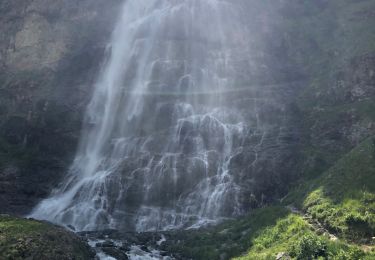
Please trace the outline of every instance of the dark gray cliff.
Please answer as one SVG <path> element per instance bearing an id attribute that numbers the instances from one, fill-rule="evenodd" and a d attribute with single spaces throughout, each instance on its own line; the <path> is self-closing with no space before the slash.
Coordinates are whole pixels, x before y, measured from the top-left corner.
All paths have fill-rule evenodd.
<path id="1" fill-rule="evenodd" d="M 57 185 L 72 159 L 76 146 L 84 108 L 91 94 L 91 89 L 104 57 L 105 47 L 109 40 L 120 5 L 123 1 L 65 1 L 32 0 L 28 1 L 3 1 L 0 7 L 2 36 L 0 40 L 1 66 L 0 81 L 1 85 L 0 108 L 0 194 L 0 212 L 26 214 L 36 202 L 47 195 L 53 187 Z M 283 18 L 280 12 L 281 3 L 250 1 L 240 1 L 250 12 L 245 22 L 248 24 L 252 40 L 248 43 L 252 56 L 247 59 L 237 60 L 235 65 L 238 75 L 236 81 L 239 87 L 249 87 L 249 90 L 229 95 L 230 102 L 241 110 L 249 122 L 254 125 L 247 138 L 246 149 L 232 160 L 230 167 L 241 185 L 246 186 L 248 191 L 241 199 L 248 209 L 276 199 L 286 193 L 288 183 L 295 178 L 298 155 L 300 125 L 299 114 L 295 99 L 301 88 L 300 82 L 306 80 L 305 76 L 285 52 L 286 44 L 283 31 L 280 25 Z M 168 120 L 168 115 L 163 114 L 159 121 Z M 132 198 L 137 202 L 137 193 Z"/>
<path id="2" fill-rule="evenodd" d="M 104 1 L 16 0 L 5 0 L 0 2 L 0 173 L 0 212 L 24 214 L 41 198 L 48 194 L 52 186 L 56 185 L 69 164 L 77 143 L 83 110 L 90 95 L 90 89 L 102 60 L 107 41 L 117 17 L 117 10 L 122 1 L 118 0 Z"/>
<path id="3" fill-rule="evenodd" d="M 239 183 L 252 186 L 252 194 L 244 194 L 244 203 L 250 208 L 278 199 L 286 193 L 289 184 L 303 174 L 317 174 L 334 162 L 337 158 L 375 131 L 374 96 L 375 61 L 374 28 L 373 1 L 277 1 L 237 0 L 253 6 L 245 22 L 250 24 L 251 41 L 249 45 L 254 55 L 237 64 L 241 84 L 259 86 L 257 112 L 246 98 L 248 94 L 228 96 L 236 106 L 248 111 L 247 118 L 252 121 L 257 115 L 269 131 L 261 145 L 257 147 L 259 158 L 256 169 L 251 167 L 253 151 L 246 151 L 231 162 L 231 169 L 238 172 Z M 104 57 L 105 47 L 115 22 L 121 1 L 87 0 L 58 1 L 46 0 L 5 0 L 0 3 L 0 121 L 0 212 L 26 213 L 57 184 L 71 161 L 77 143 L 83 110 L 90 96 L 91 88 Z M 248 142 L 259 142 L 263 134 L 255 131 L 249 134 Z M 241 71 L 245 67 L 252 70 Z M 163 115 L 160 121 L 167 120 Z"/>
<path id="4" fill-rule="evenodd" d="M 304 134 L 303 160 L 301 162 L 301 173 L 311 177 L 316 176 L 329 167 L 344 154 L 375 133 L 375 80 L 375 30 L 374 1 L 369 0 L 359 1 L 326 1 L 322 0 L 313 2 L 290 1 L 282 11 L 285 20 L 282 26 L 286 32 L 288 46 L 287 50 L 288 54 L 309 77 L 308 83 L 298 97 L 298 106 L 303 116 Z"/>

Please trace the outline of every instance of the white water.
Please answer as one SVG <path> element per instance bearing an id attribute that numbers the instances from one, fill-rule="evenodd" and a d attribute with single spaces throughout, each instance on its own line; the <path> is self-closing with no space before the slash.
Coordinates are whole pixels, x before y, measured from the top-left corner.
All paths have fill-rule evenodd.
<path id="1" fill-rule="evenodd" d="M 167 256 L 163 256 L 160 251 L 152 248 L 148 248 L 143 251 L 142 246 L 133 244 L 127 251 L 121 250 L 127 255 L 130 260 L 173 260 L 174 258 Z M 104 240 L 102 239 L 93 240 L 89 239 L 88 243 L 96 252 L 96 257 L 100 260 L 117 260 L 115 258 L 103 252 L 103 251 L 99 246 L 99 249 L 96 245 L 101 243 L 108 242 L 113 243 L 114 247 L 119 248 L 123 248 L 123 242 L 109 239 Z M 164 234 L 159 242 L 157 242 L 158 247 L 159 246 L 166 241 Z"/>
<path id="2" fill-rule="evenodd" d="M 243 137 L 248 133 L 248 126 L 244 124 L 241 112 L 227 105 L 227 95 L 237 84 L 241 74 L 235 62 L 246 58 L 248 39 L 246 29 L 241 22 L 241 17 L 246 15 L 237 1 L 213 0 L 127 0 L 124 5 L 122 15 L 117 24 L 107 50 L 108 56 L 95 86 L 92 98 L 88 106 L 80 145 L 68 175 L 62 184 L 33 210 L 31 217 L 47 220 L 64 225 L 71 225 L 77 230 L 91 230 L 107 228 L 123 228 L 141 231 L 196 227 L 242 213 L 240 198 L 242 185 L 236 181 L 229 168 L 231 159 L 242 152 Z"/>

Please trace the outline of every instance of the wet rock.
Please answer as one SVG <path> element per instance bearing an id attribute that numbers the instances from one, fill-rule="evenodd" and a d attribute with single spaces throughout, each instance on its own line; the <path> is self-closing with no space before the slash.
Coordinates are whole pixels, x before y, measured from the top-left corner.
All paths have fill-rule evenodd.
<path id="1" fill-rule="evenodd" d="M 97 247 L 106 248 L 110 248 L 115 247 L 115 243 L 114 245 L 113 241 L 112 241 L 106 240 L 108 241 L 105 241 L 101 243 L 96 243 L 95 247 L 96 246 Z"/>
<path id="2" fill-rule="evenodd" d="M 66 226 L 70 229 L 70 230 L 75 231 L 75 227 L 71 225 Z"/>
<path id="3" fill-rule="evenodd" d="M 126 253 L 121 250 L 120 250 L 116 248 L 110 247 L 101 248 L 103 249 L 101 250 L 106 254 L 112 257 L 113 257 L 118 260 L 128 260 L 129 258 Z"/>
<path id="4" fill-rule="evenodd" d="M 6 186 L 8 191 L 0 199 L 0 211 L 23 215 L 29 213 L 32 207 L 42 198 L 46 197 L 62 178 L 68 168 L 77 143 L 81 126 L 82 112 L 87 102 L 87 93 L 91 86 L 91 77 L 97 72 L 107 39 L 111 32 L 113 23 L 116 18 L 115 11 L 122 1 L 114 0 L 109 4 L 98 1 L 72 1 L 68 3 L 46 0 L 28 1 L 17 1 L 5 0 L 0 3 L 0 85 L 0 143 L 7 146 L 6 151 L 0 150 L 0 177 L 4 168 L 17 165 L 18 171 L 14 180 L 7 183 L 0 181 L 0 190 Z"/>
<path id="5" fill-rule="evenodd" d="M 291 258 L 288 254 L 284 252 L 281 252 L 277 254 L 276 259 L 277 260 L 290 260 Z"/>

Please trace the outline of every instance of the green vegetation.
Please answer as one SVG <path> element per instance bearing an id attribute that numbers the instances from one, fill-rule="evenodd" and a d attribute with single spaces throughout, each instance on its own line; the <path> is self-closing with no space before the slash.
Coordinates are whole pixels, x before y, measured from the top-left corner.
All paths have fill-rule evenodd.
<path id="1" fill-rule="evenodd" d="M 277 255 L 283 254 L 293 259 L 331 259 L 344 260 L 375 259 L 375 251 L 372 239 L 375 233 L 375 137 L 368 139 L 344 156 L 331 168 L 314 179 L 310 177 L 302 181 L 300 185 L 283 200 L 283 206 L 275 206 L 254 210 L 252 214 L 247 217 L 238 220 L 226 222 L 218 226 L 204 230 L 194 231 L 179 234 L 179 244 L 169 244 L 165 249 L 170 252 L 179 252 L 185 257 L 190 257 L 194 259 L 226 259 L 237 256 L 239 260 L 248 260 L 275 259 Z M 291 213 L 285 207 L 291 204 L 297 206 L 308 215 L 305 217 L 296 213 Z M 238 257 L 245 251 L 249 252 L 242 257 Z M 338 239 L 332 235 L 336 235 Z"/>
<path id="2" fill-rule="evenodd" d="M 288 195 L 283 202 L 285 205 L 293 204 L 304 210 L 313 221 L 317 221 L 332 233 L 338 236 L 339 240 L 330 240 L 330 236 L 326 232 L 319 230 L 299 215 L 292 214 L 279 220 L 277 224 L 266 228 L 252 240 L 249 252 L 238 260 L 255 259 L 275 259 L 277 254 L 282 253 L 294 259 L 346 259 L 350 260 L 361 259 L 375 259 L 375 252 L 372 239 L 375 233 L 375 138 L 371 137 L 337 161 L 335 165 L 315 179 L 304 179 L 301 185 Z"/>
<path id="3" fill-rule="evenodd" d="M 284 202 L 294 204 L 303 209 L 311 216 L 319 221 L 332 232 L 350 241 L 356 241 L 369 242 L 375 233 L 375 168 L 374 137 L 367 139 L 360 145 L 344 156 L 332 167 L 320 177 L 311 181 L 306 182 L 290 194 Z"/>
<path id="4" fill-rule="evenodd" d="M 374 259 L 375 255 L 374 253 L 366 253 L 358 247 L 354 246 L 338 241 L 331 241 L 327 236 L 317 235 L 310 225 L 301 217 L 291 213 L 290 215 L 278 221 L 276 225 L 267 228 L 253 240 L 253 245 L 248 253 L 244 256 L 237 258 L 239 260 L 262 260 L 275 259 L 277 255 L 281 253 L 294 259 L 330 259 L 345 260 Z"/>
<path id="5" fill-rule="evenodd" d="M 246 217 L 236 220 L 224 222 L 223 224 L 202 230 L 182 232 L 178 232 L 177 234 L 172 234 L 178 239 L 179 243 L 166 244 L 165 250 L 169 252 L 180 254 L 187 258 L 207 260 L 208 259 L 219 259 L 223 257 L 226 259 L 239 255 L 248 250 L 248 248 L 252 246 L 253 240 L 263 229 L 269 226 L 275 225 L 279 218 L 286 217 L 289 211 L 285 207 L 275 206 L 254 210 L 252 214 Z"/>
<path id="6" fill-rule="evenodd" d="M 72 234 L 60 228 L 52 226 L 48 224 L 33 220 L 28 220 L 16 218 L 4 215 L 0 215 L 0 259 L 73 259 L 88 259 L 93 256 L 89 247 L 79 239 Z"/>

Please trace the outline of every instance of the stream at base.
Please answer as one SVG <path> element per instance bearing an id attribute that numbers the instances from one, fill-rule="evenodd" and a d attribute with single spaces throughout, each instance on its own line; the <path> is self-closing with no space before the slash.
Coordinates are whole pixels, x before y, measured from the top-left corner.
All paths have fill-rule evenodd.
<path id="1" fill-rule="evenodd" d="M 126 259 L 135 260 L 167 260 L 184 259 L 181 256 L 168 253 L 165 245 L 170 242 L 175 243 L 175 241 L 167 241 L 166 235 L 162 233 L 122 233 L 115 230 L 105 230 L 107 231 L 93 232 L 84 232 L 78 233 L 81 237 L 88 241 L 88 244 L 94 249 L 98 260 L 128 260 Z"/>

